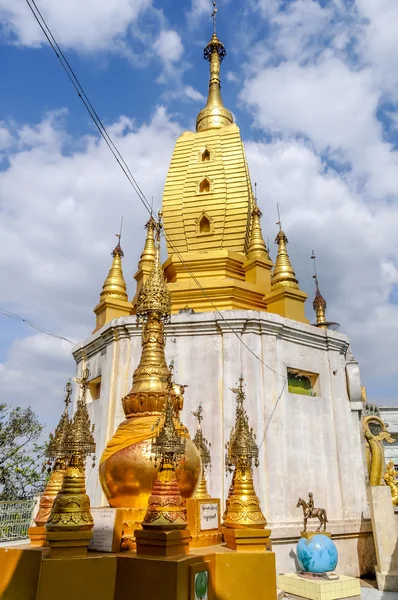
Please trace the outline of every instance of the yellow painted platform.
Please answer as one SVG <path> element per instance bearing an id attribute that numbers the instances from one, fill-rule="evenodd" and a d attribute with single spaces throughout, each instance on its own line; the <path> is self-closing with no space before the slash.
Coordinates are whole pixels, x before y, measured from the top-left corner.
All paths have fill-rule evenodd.
<path id="1" fill-rule="evenodd" d="M 221 545 L 191 550 L 189 554 L 166 557 L 155 557 L 137 556 L 136 552 L 110 553 L 88 552 L 87 556 L 75 558 L 68 556 L 49 557 L 49 549 L 27 546 L 0 548 L 0 600 L 159 600 L 197 600 L 195 593 L 195 582 L 200 572 L 205 571 L 208 584 L 206 600 L 276 600 L 275 554 L 267 551 L 236 552 Z"/>
<path id="2" fill-rule="evenodd" d="M 296 573 L 282 574 L 277 576 L 277 585 L 280 590 L 297 596 L 311 600 L 336 600 L 358 596 L 361 594 L 360 585 L 360 580 L 352 577 L 341 575 L 335 580 L 312 580 L 301 577 Z"/>

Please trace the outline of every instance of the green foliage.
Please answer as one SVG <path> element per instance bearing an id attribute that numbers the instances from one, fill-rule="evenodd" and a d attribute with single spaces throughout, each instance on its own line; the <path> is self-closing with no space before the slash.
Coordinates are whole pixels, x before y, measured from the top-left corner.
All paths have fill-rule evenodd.
<path id="1" fill-rule="evenodd" d="M 43 491 L 44 479 L 41 468 L 45 447 L 39 443 L 43 428 L 32 408 L 10 407 L 5 404 L 0 404 L 0 500 L 22 500 L 31 498 L 33 494 Z"/>

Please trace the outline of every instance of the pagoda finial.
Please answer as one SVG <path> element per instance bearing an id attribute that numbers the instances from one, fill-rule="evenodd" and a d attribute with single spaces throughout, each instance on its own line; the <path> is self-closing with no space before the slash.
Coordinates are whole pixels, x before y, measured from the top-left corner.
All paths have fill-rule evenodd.
<path id="1" fill-rule="evenodd" d="M 286 247 L 288 240 L 282 228 L 280 217 L 277 223 L 279 227 L 279 231 L 274 242 L 278 245 L 278 252 L 272 276 L 271 289 L 273 290 L 280 287 L 287 287 L 299 289 L 298 282 L 288 254 Z M 279 207 L 278 212 L 279 214 Z"/>
<path id="2" fill-rule="evenodd" d="M 154 234 L 156 229 L 156 222 L 152 214 L 149 219 L 145 226 L 147 230 L 147 234 L 144 248 L 140 258 L 139 265 L 139 269 L 143 262 L 154 262 L 156 253 L 156 250 Z"/>
<path id="3" fill-rule="evenodd" d="M 122 259 L 124 255 L 120 242 L 121 238 L 121 233 L 115 234 L 118 239 L 118 243 L 117 244 L 112 252 L 113 259 L 110 271 L 104 283 L 100 297 L 101 301 L 107 298 L 113 298 L 125 301 L 128 301 L 126 283 L 124 279 L 122 268 Z"/>
<path id="4" fill-rule="evenodd" d="M 159 319 L 166 322 L 170 319 L 171 311 L 171 295 L 169 290 L 165 281 L 163 270 L 160 261 L 160 235 L 162 228 L 162 224 L 161 219 L 163 213 L 159 212 L 159 219 L 156 225 L 156 236 L 154 264 L 147 280 L 140 291 L 137 303 L 137 318 L 139 322 L 146 322 L 151 314 L 156 314 Z"/>
<path id="5" fill-rule="evenodd" d="M 262 215 L 260 208 L 258 207 L 256 194 L 257 190 L 257 185 L 255 182 L 255 190 L 253 208 L 251 214 L 251 223 L 250 238 L 247 253 L 248 258 L 262 255 L 269 259 L 268 251 L 265 243 L 263 238 L 260 220 Z"/>
<path id="6" fill-rule="evenodd" d="M 320 292 L 319 287 L 316 269 L 316 257 L 313 249 L 311 257 L 314 263 L 314 273 L 313 277 L 315 281 L 316 291 L 313 303 L 313 307 L 316 315 L 316 326 L 320 328 L 327 329 L 328 327 L 328 323 L 326 319 L 326 312 L 327 304 Z"/>
<path id="7" fill-rule="evenodd" d="M 204 49 L 204 58 L 210 62 L 210 76 L 208 97 L 206 107 L 199 112 L 196 122 L 196 131 L 199 132 L 211 129 L 217 129 L 233 123 L 233 118 L 231 113 L 224 107 L 221 95 L 220 71 L 221 63 L 226 55 L 226 51 L 224 46 L 217 36 L 216 31 L 216 16 L 218 11 L 216 0 L 213 0 L 213 10 L 212 14 L 213 22 L 213 35 L 210 41 Z"/>

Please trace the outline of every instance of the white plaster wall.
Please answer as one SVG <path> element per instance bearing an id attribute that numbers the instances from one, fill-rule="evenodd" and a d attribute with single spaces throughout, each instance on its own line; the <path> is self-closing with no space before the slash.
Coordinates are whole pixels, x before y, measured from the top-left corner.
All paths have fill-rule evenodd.
<path id="1" fill-rule="evenodd" d="M 355 394 L 350 399 L 347 389 L 347 376 L 354 372 L 351 390 L 358 384 L 358 369 L 353 358 L 349 358 L 351 367 L 347 369 L 346 355 L 349 344 L 347 337 L 337 332 L 321 330 L 271 314 L 252 311 L 225 311 L 222 318 L 216 313 L 174 315 L 167 329 L 166 357 L 168 361 L 174 360 L 176 381 L 187 385 L 182 419 L 193 435 L 196 421 L 191 413 L 202 400 L 205 412 L 203 429 L 212 446 L 212 468 L 209 486 L 212 494 L 224 502 L 230 480 L 224 469 L 225 445 L 234 422 L 235 396 L 229 389 L 236 386 L 240 373 L 244 373 L 247 397 L 246 407 L 250 421 L 256 432 L 260 453 L 260 466 L 255 472 L 255 481 L 264 513 L 273 529 L 290 525 L 299 526 L 303 513 L 295 507 L 299 496 L 306 498 L 312 490 L 317 505 L 326 508 L 332 528 L 333 522 L 368 518 L 368 512 L 359 426 L 359 411 L 362 407 Z M 84 361 L 90 368 L 91 377 L 102 376 L 101 398 L 89 403 L 90 415 L 96 426 L 97 455 L 99 459 L 108 440 L 124 417 L 120 399 L 130 390 L 134 370 L 138 363 L 141 350 L 140 329 L 136 326 L 134 317 L 123 317 L 115 320 L 73 350 L 79 375 Z M 286 372 L 288 367 L 319 373 L 320 396 L 312 397 L 290 394 L 287 389 Z M 88 491 L 94 506 L 105 502 L 97 477 L 97 469 L 88 470 Z M 262 363 L 252 353 L 262 358 Z M 239 336 L 248 349 L 240 342 Z"/>

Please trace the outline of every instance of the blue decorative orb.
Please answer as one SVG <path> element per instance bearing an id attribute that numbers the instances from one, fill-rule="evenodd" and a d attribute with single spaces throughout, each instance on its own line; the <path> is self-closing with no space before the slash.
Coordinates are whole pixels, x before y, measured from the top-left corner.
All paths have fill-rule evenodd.
<path id="1" fill-rule="evenodd" d="M 300 566 L 303 571 L 313 573 L 323 573 L 335 570 L 338 560 L 338 555 L 336 546 L 330 538 L 320 533 L 315 535 L 309 539 L 301 537 L 297 545 L 297 558 Z"/>

